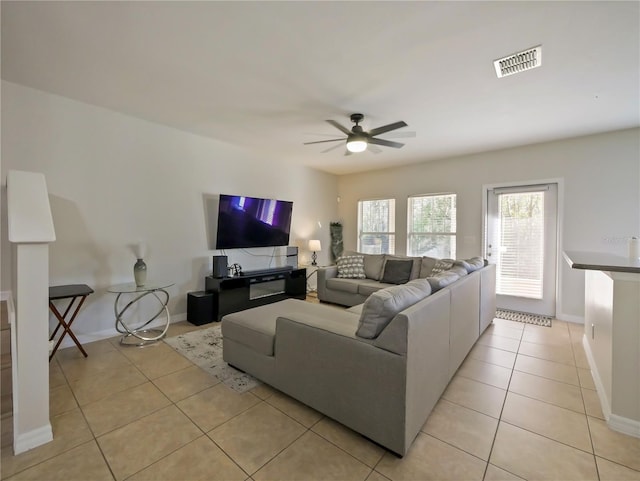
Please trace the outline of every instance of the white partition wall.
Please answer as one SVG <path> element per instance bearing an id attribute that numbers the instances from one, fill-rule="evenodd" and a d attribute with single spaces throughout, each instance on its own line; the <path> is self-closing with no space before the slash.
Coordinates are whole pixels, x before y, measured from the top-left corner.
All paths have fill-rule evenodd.
<path id="1" fill-rule="evenodd" d="M 52 440 L 53 436 L 49 418 L 48 303 L 48 264 L 48 243 L 55 241 L 55 233 L 44 174 L 20 171 L 9 171 L 7 178 L 7 213 L 9 241 L 14 245 L 13 256 L 14 264 L 13 295 L 16 313 L 15 322 L 11 325 L 12 337 L 13 386 L 14 454 L 18 454 Z"/>

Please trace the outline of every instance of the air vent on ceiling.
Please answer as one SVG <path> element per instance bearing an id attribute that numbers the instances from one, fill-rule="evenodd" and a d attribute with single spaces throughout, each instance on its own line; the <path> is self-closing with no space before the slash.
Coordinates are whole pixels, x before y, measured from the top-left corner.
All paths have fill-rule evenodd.
<path id="1" fill-rule="evenodd" d="M 504 77 L 535 68 L 540 66 L 542 62 L 542 58 L 541 45 L 525 50 L 494 61 L 494 65 L 496 72 L 498 78 Z"/>

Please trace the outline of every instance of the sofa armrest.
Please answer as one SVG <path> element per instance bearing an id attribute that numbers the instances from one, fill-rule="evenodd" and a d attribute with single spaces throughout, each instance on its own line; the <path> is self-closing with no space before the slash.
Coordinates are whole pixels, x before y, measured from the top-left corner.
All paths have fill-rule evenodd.
<path id="1" fill-rule="evenodd" d="M 326 295 L 326 282 L 328 279 L 337 277 L 338 271 L 337 266 L 328 266 L 326 267 L 322 267 L 317 269 L 317 292 L 319 300 L 325 300 L 327 296 Z"/>

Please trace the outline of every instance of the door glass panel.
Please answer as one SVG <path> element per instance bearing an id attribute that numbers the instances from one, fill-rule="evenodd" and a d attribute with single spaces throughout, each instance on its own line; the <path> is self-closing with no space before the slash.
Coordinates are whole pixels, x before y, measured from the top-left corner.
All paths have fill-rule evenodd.
<path id="1" fill-rule="evenodd" d="M 497 256 L 497 294 L 522 297 L 534 299 L 542 299 L 543 293 L 544 239 L 544 192 L 523 192 L 498 194 L 498 236 L 499 242 Z"/>

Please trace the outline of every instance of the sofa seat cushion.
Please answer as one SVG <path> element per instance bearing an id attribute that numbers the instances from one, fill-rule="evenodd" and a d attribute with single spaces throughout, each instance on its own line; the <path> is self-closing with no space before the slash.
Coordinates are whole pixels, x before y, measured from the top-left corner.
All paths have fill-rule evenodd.
<path id="1" fill-rule="evenodd" d="M 288 299 L 282 301 L 237 312 L 225 315 L 222 320 L 222 334 L 224 338 L 228 338 L 246 346 L 264 355 L 270 356 L 274 356 L 274 341 L 276 324 L 276 320 L 278 316 L 289 311 L 294 310 L 298 307 L 298 302 L 305 302 L 292 299 Z"/>
<path id="2" fill-rule="evenodd" d="M 326 281 L 326 288 L 350 293 L 357 294 L 359 285 L 367 280 L 357 279 L 331 278 Z"/>
<path id="3" fill-rule="evenodd" d="M 393 286 L 393 284 L 389 284 L 367 279 L 360 281 L 358 285 L 358 293 L 363 295 L 368 296 L 384 288 Z"/>

